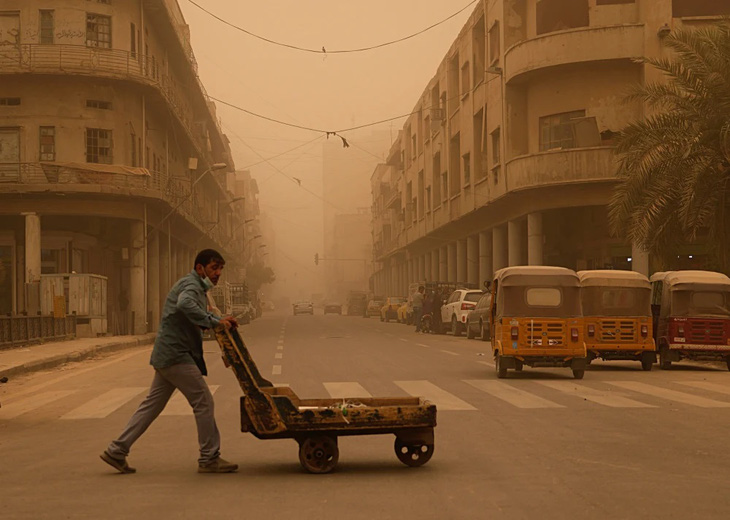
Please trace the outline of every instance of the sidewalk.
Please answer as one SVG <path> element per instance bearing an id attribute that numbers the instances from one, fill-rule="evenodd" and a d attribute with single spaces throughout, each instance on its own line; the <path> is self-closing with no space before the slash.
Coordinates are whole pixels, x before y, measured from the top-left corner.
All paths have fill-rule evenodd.
<path id="1" fill-rule="evenodd" d="M 10 377 L 56 367 L 65 363 L 86 359 L 96 354 L 116 351 L 154 343 L 155 333 L 136 336 L 122 336 L 91 338 L 80 338 L 72 340 L 24 346 L 0 351 L 0 377 Z"/>

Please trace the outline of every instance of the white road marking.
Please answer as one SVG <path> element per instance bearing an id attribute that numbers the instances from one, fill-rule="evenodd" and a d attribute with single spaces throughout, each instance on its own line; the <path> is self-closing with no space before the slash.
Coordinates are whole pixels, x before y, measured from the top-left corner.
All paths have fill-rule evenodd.
<path id="1" fill-rule="evenodd" d="M 485 361 L 477 361 L 477 363 L 485 365 L 490 367 L 495 368 L 495 365 L 496 364 Z"/>
<path id="2" fill-rule="evenodd" d="M 531 393 L 527 392 L 507 383 L 500 381 L 478 380 L 464 380 L 464 382 L 476 388 L 508 403 L 518 408 L 525 409 L 564 408 L 564 406 L 553 402 Z"/>
<path id="3" fill-rule="evenodd" d="M 193 413 L 192 408 L 183 394 L 176 390 L 161 414 L 163 416 L 181 416 L 190 415 Z M 209 385 L 209 389 L 213 395 L 216 392 L 220 385 Z"/>
<path id="4" fill-rule="evenodd" d="M 613 382 L 608 382 L 608 384 L 636 392 L 656 397 L 667 400 L 691 405 L 706 408 L 725 408 L 730 407 L 730 403 L 718 401 L 689 394 L 659 387 L 639 382 L 627 381 L 617 381 Z"/>
<path id="5" fill-rule="evenodd" d="M 428 381 L 394 381 L 395 384 L 414 397 L 419 396 L 424 398 L 437 405 L 437 408 L 442 411 L 449 410 L 477 410 L 473 406 Z"/>
<path id="6" fill-rule="evenodd" d="M 431 348 L 431 346 L 425 344 L 419 343 L 415 345 L 420 346 L 426 348 Z"/>
<path id="7" fill-rule="evenodd" d="M 345 398 L 368 397 L 372 397 L 372 394 L 370 393 L 357 382 L 324 382 L 323 384 L 332 398 Z"/>
<path id="8" fill-rule="evenodd" d="M 35 410 L 53 402 L 62 399 L 76 392 L 72 390 L 70 391 L 53 391 L 45 392 L 13 402 L 4 404 L 0 410 L 0 419 L 13 419 L 28 412 Z"/>
<path id="9" fill-rule="evenodd" d="M 394 335 L 390 333 L 384 333 L 386 336 L 393 337 Z"/>
<path id="10" fill-rule="evenodd" d="M 105 418 L 106 417 L 146 390 L 146 387 L 129 387 L 127 388 L 119 388 L 113 389 L 95 398 L 81 406 L 65 414 L 60 418 L 66 420 Z"/>
<path id="11" fill-rule="evenodd" d="M 283 357 L 283 353 L 276 353 L 275 355 L 275 359 L 282 359 Z"/>
<path id="12" fill-rule="evenodd" d="M 459 354 L 451 351 L 445 350 L 441 350 L 441 352 L 456 356 L 457 356 L 461 355 Z"/>
<path id="13" fill-rule="evenodd" d="M 402 338 L 398 338 L 400 341 L 405 342 L 409 342 L 409 340 Z"/>
<path id="14" fill-rule="evenodd" d="M 609 391 L 602 391 L 588 387 L 582 384 L 571 382 L 545 381 L 535 381 L 537 383 L 555 390 L 606 406 L 616 408 L 654 408 L 654 406 L 627 398 L 621 395 L 617 395 L 613 392 Z"/>
<path id="15" fill-rule="evenodd" d="M 273 365 L 272 371 L 272 375 L 280 375 L 282 371 L 282 369 L 281 365 Z"/>
<path id="16" fill-rule="evenodd" d="M 730 387 L 721 384 L 702 381 L 687 381 L 685 382 L 677 382 L 677 383 L 688 386 L 721 394 L 730 395 Z"/>
<path id="17" fill-rule="evenodd" d="M 284 346 L 282 345 L 278 345 L 277 348 L 277 350 L 283 350 L 284 348 Z"/>

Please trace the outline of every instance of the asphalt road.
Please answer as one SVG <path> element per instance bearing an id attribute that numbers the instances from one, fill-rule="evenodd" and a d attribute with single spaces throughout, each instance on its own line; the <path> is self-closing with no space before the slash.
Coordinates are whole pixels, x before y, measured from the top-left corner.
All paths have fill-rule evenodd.
<path id="1" fill-rule="evenodd" d="M 176 397 L 134 448 L 129 460 L 139 473 L 120 476 L 97 458 L 112 437 L 117 435 L 142 398 L 152 376 L 146 347 L 15 379 L 2 387 L 0 418 L 0 515 L 4 518 L 294 518 L 401 519 L 542 518 L 728 518 L 730 514 L 730 456 L 727 448 L 730 429 L 730 373 L 722 368 L 681 364 L 671 371 L 642 372 L 638 362 L 594 363 L 582 381 L 574 381 L 568 369 L 529 369 L 506 380 L 496 380 L 487 342 L 413 333 L 412 328 L 375 319 L 318 314 L 314 316 L 268 315 L 241 329 L 263 376 L 291 387 L 301 397 L 330 397 L 357 391 L 375 396 L 423 395 L 438 404 L 435 455 L 425 467 L 407 468 L 395 458 L 392 436 L 341 438 L 338 470 L 328 475 L 309 475 L 300 467 L 294 440 L 261 441 L 239 431 L 239 388 L 233 374 L 223 366 L 215 342 L 206 342 L 210 386 L 215 389 L 216 413 L 223 440 L 222 456 L 241 465 L 237 474 L 203 475 L 196 473 L 197 444 L 193 417 L 186 404 Z"/>

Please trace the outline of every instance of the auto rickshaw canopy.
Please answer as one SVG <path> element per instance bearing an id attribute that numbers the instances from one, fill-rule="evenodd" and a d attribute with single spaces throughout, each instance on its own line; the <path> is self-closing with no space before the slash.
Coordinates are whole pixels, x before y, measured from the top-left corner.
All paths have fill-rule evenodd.
<path id="1" fill-rule="evenodd" d="M 640 273 L 622 270 L 592 270 L 590 271 L 581 271 L 577 273 L 581 281 L 583 311 L 585 316 L 599 317 L 636 316 L 651 316 L 651 285 L 648 278 Z"/>
<path id="2" fill-rule="evenodd" d="M 730 278 L 722 273 L 707 271 L 691 271 L 671 271 L 656 273 L 650 279 L 653 286 L 652 305 L 660 305 L 660 316 L 667 316 L 671 315 L 682 316 L 706 315 L 705 305 L 699 300 L 699 296 L 708 296 L 708 293 L 717 293 L 716 297 L 722 299 L 722 303 L 714 305 L 720 311 L 719 316 L 730 316 Z M 697 299 L 695 293 L 699 293 Z"/>
<path id="3" fill-rule="evenodd" d="M 648 278 L 642 274 L 634 271 L 618 270 L 586 270 L 577 272 L 577 274 L 583 287 L 632 287 L 650 289 L 651 285 Z"/>
<path id="4" fill-rule="evenodd" d="M 560 318 L 577 317 L 582 316 L 582 310 L 580 298 L 580 280 L 574 271 L 566 268 L 547 266 L 517 266 L 501 269 L 495 273 L 494 289 L 496 293 L 496 314 L 498 318 L 504 316 L 527 317 L 531 316 Z M 549 301 L 551 297 L 547 292 L 554 289 L 557 300 Z"/>

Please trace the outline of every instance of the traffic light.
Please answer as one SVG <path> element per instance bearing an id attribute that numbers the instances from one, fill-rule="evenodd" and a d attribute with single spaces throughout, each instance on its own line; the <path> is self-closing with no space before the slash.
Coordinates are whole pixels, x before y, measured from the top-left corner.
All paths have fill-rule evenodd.
<path id="1" fill-rule="evenodd" d="M 314 257 L 314 261 L 315 265 L 318 265 L 319 263 L 319 257 L 318 253 L 315 253 Z"/>

